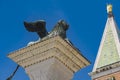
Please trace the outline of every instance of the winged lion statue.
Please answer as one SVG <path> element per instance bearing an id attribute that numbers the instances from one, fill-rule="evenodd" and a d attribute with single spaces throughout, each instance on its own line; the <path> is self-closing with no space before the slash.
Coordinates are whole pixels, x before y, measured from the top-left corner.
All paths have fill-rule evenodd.
<path id="1" fill-rule="evenodd" d="M 27 31 L 32 32 L 36 32 L 41 39 L 42 40 L 50 38 L 50 37 L 59 36 L 64 39 L 66 38 L 66 31 L 68 30 L 69 26 L 64 20 L 62 20 L 58 21 L 56 25 L 54 27 L 50 32 L 47 31 L 46 26 L 46 22 L 43 20 L 37 20 L 39 21 L 31 22 L 26 22 L 25 20 L 24 25 Z"/>

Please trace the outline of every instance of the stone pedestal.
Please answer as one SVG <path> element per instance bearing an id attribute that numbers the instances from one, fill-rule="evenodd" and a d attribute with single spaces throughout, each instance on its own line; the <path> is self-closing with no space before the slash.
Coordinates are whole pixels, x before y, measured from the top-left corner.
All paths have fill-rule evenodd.
<path id="1" fill-rule="evenodd" d="M 78 49 L 77 49 L 72 45 L 65 40 L 58 36 L 56 36 L 43 41 L 41 41 L 32 45 L 26 47 L 18 50 L 9 54 L 8 57 L 10 58 L 18 64 L 23 67 L 29 76 L 31 80 L 68 80 L 72 79 L 73 73 L 86 66 L 90 64 L 88 60 L 84 57 L 82 55 Z"/>

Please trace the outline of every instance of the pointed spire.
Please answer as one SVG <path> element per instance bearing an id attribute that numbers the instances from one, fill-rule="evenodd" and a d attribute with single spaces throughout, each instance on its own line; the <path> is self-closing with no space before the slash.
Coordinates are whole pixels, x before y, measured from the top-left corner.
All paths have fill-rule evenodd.
<path id="1" fill-rule="evenodd" d="M 105 66 L 108 65 L 112 64 L 116 62 L 120 61 L 120 32 L 114 19 L 112 12 L 112 6 L 110 3 L 108 6 L 107 4 L 107 9 L 108 17 L 105 28 L 102 39 L 100 45 L 97 56 L 96 60 L 94 65 L 93 72 L 97 70 L 97 69 Z"/>

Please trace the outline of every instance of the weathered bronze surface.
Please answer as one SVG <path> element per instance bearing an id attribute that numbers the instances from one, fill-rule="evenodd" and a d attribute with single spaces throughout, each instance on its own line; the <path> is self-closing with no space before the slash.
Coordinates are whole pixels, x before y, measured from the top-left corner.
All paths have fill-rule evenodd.
<path id="1" fill-rule="evenodd" d="M 64 39 L 66 38 L 66 31 L 68 30 L 69 26 L 64 20 L 62 20 L 58 21 L 56 25 L 54 27 L 51 32 L 48 33 L 45 26 L 46 26 L 46 22 L 42 20 L 38 20 L 40 21 L 30 22 L 24 22 L 24 25 L 26 29 L 30 32 L 36 32 L 39 36 L 41 39 L 45 39 L 56 36 L 58 35 Z"/>

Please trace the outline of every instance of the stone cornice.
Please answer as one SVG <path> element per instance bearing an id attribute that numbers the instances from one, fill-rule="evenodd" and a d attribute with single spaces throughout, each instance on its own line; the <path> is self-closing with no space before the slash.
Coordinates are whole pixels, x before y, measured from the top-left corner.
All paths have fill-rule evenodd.
<path id="1" fill-rule="evenodd" d="M 103 76 L 110 74 L 115 72 L 120 71 L 120 61 L 117 62 L 109 65 L 108 65 L 98 68 L 96 68 L 98 69 L 94 72 L 89 73 L 89 74 L 92 78 L 93 79 Z"/>
<path id="2" fill-rule="evenodd" d="M 83 57 L 79 51 L 74 48 L 76 47 L 74 47 L 65 40 L 64 41 L 61 37 L 57 36 L 55 37 L 53 37 L 49 39 L 42 41 L 39 42 L 29 46 L 23 48 L 9 54 L 8 57 L 10 58 L 20 65 L 25 68 L 30 66 L 31 65 L 36 64 L 43 61 L 48 59 L 52 57 L 54 57 L 60 61 L 67 67 L 74 72 L 75 72 L 84 67 L 90 64 L 88 60 L 84 57 Z"/>

